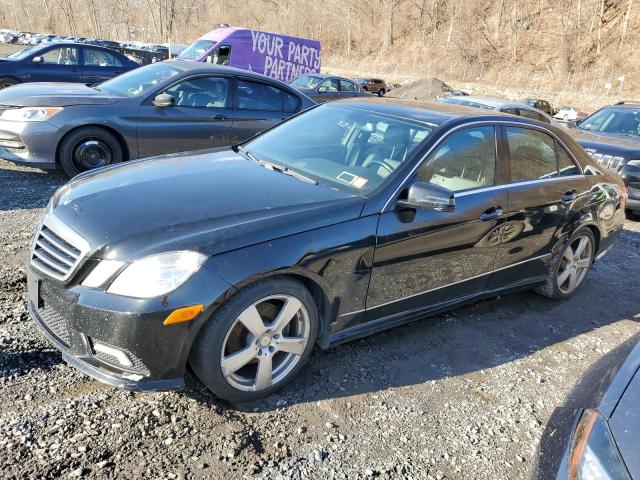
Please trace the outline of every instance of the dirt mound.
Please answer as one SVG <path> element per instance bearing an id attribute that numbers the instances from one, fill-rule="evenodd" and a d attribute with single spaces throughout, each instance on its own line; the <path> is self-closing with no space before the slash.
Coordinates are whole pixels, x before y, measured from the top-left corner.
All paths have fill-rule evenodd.
<path id="1" fill-rule="evenodd" d="M 423 78 L 401 86 L 389 92 L 389 96 L 414 100 L 425 101 L 433 101 L 444 92 L 451 91 L 451 87 L 444 82 L 436 78 Z"/>

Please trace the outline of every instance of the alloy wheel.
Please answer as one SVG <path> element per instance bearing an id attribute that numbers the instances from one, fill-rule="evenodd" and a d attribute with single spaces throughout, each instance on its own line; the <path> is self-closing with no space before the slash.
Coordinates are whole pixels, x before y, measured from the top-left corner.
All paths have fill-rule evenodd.
<path id="1" fill-rule="evenodd" d="M 558 266 L 557 279 L 558 289 L 565 294 L 569 294 L 576 290 L 584 279 L 591 265 L 594 250 L 591 238 L 587 234 L 577 236 L 566 249 Z"/>
<path id="2" fill-rule="evenodd" d="M 285 379 L 301 360 L 308 343 L 311 329 L 308 311 L 300 300 L 290 295 L 273 295 L 254 302 L 239 315 L 229 330 L 224 340 L 220 361 L 223 376 L 232 387 L 244 391 L 260 391 L 270 388 Z"/>

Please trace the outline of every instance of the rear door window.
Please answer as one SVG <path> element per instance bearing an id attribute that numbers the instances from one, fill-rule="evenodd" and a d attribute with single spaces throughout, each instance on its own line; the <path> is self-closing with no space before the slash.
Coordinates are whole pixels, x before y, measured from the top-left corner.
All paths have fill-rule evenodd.
<path id="1" fill-rule="evenodd" d="M 564 147 L 556 142 L 556 147 L 558 156 L 559 176 L 566 176 L 577 175 L 581 174 L 579 167 L 575 163 L 567 152 Z"/>
<path id="2" fill-rule="evenodd" d="M 112 54 L 98 49 L 84 48 L 84 66 L 105 67 L 121 67 L 123 66 L 119 59 Z"/>
<path id="3" fill-rule="evenodd" d="M 547 134 L 533 129 L 514 127 L 506 127 L 505 130 L 507 138 L 511 162 L 511 181 L 515 183 L 525 181 L 555 177 L 558 173 L 554 139 Z"/>
<path id="4" fill-rule="evenodd" d="M 340 80 L 340 91 L 349 92 L 356 92 L 357 88 L 355 84 L 349 81 L 345 80 Z"/>
<path id="5" fill-rule="evenodd" d="M 239 109 L 269 111 L 277 111 L 294 112 L 298 109 L 299 99 L 295 96 L 277 87 L 257 82 L 237 79 L 236 104 L 236 108 Z"/>

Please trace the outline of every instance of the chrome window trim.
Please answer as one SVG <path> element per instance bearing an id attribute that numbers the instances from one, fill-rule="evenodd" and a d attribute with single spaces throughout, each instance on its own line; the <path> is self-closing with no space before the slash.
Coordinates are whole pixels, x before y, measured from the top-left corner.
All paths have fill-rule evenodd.
<path id="1" fill-rule="evenodd" d="M 525 184 L 529 182 L 542 182 L 551 181 L 555 179 L 566 179 L 575 176 L 584 176 L 584 171 L 581 164 L 576 159 L 571 150 L 567 148 L 565 143 L 553 132 L 543 126 L 525 123 L 503 120 L 496 121 L 492 120 L 484 120 L 471 122 L 456 126 L 439 139 L 433 144 L 405 177 L 398 187 L 394 191 L 385 203 L 380 213 L 387 212 L 389 206 L 409 180 L 416 172 L 431 153 L 445 140 L 456 131 L 475 125 L 502 126 L 511 126 L 519 128 L 529 128 L 541 131 L 550 135 L 563 146 L 580 171 L 582 175 L 577 175 L 558 177 L 553 177 L 546 179 L 538 179 L 515 183 L 511 183 L 500 185 L 494 185 L 466 191 L 455 195 L 460 196 L 466 193 L 467 195 L 499 187 L 507 187 L 517 185 Z M 496 139 L 496 150 L 498 144 Z"/>
<path id="2" fill-rule="evenodd" d="M 551 255 L 551 253 L 541 255 L 523 260 L 519 262 L 496 269 L 477 275 L 444 285 L 396 299 L 371 307 L 342 314 L 338 317 L 342 317 L 352 315 L 366 311 L 368 311 L 418 296 L 455 285 L 491 274 L 526 263 L 532 261 L 545 258 Z"/>

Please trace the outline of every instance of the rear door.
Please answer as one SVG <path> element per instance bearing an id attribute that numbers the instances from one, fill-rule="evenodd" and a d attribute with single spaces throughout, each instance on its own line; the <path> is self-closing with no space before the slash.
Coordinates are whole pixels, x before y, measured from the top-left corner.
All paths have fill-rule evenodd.
<path id="1" fill-rule="evenodd" d="M 168 153 L 179 152 L 230 145 L 231 132 L 233 124 L 233 77 L 204 75 L 182 79 L 162 91 L 157 92 L 145 100 L 139 108 L 137 131 L 139 151 L 139 156 L 144 157 Z M 167 107 L 157 107 L 152 103 L 158 93 L 165 93 L 174 97 L 175 105 Z"/>
<path id="2" fill-rule="evenodd" d="M 358 86 L 353 82 L 344 79 L 340 79 L 339 84 L 340 89 L 339 94 L 340 98 L 348 98 L 358 96 L 360 96 L 360 90 Z"/>
<path id="3" fill-rule="evenodd" d="M 42 63 L 31 63 L 30 70 L 30 80 L 33 82 L 80 82 L 80 49 L 76 46 L 60 46 L 52 47 L 35 55 L 42 58 Z"/>
<path id="4" fill-rule="evenodd" d="M 313 98 L 317 103 L 322 103 L 340 98 L 339 94 L 340 88 L 339 79 L 329 78 L 324 81 L 316 88 L 316 92 Z"/>
<path id="5" fill-rule="evenodd" d="M 563 145 L 548 133 L 533 126 L 504 126 L 502 138 L 505 143 L 505 153 L 509 160 L 507 172 L 509 177 L 508 198 L 508 208 L 505 212 L 500 242 L 501 246 L 492 283 L 498 286 L 546 275 L 546 266 L 554 247 L 567 233 L 567 226 L 578 219 L 579 211 L 588 198 L 589 185 L 580 169 Z"/>
<path id="6" fill-rule="evenodd" d="M 118 75 L 124 71 L 125 67 L 117 56 L 107 51 L 99 49 L 87 47 L 82 47 L 82 67 L 80 76 L 82 83 L 91 84 L 102 82 Z"/>
<path id="7" fill-rule="evenodd" d="M 295 95 L 274 85 L 244 78 L 236 78 L 233 129 L 231 133 L 231 144 L 240 143 L 265 130 L 279 123 L 300 109 L 300 99 Z"/>

